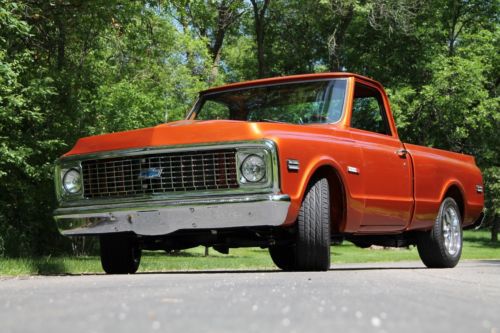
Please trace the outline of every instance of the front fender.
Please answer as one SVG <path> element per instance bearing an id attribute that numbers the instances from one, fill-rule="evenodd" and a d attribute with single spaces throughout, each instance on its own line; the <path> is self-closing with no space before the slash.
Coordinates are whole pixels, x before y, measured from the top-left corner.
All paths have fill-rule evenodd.
<path id="1" fill-rule="evenodd" d="M 300 164 L 300 169 L 296 174 L 292 173 L 287 170 L 286 161 L 284 166 L 282 166 L 283 173 L 282 186 L 284 190 L 291 198 L 291 203 L 285 223 L 285 225 L 291 225 L 296 221 L 300 208 L 310 182 L 316 173 L 320 168 L 327 167 L 335 169 L 340 178 L 346 192 L 348 194 L 348 187 L 344 176 L 341 171 L 341 165 L 335 160 L 328 156 L 320 155 L 313 158 Z M 296 184 L 294 187 L 290 186 L 290 182 Z"/>

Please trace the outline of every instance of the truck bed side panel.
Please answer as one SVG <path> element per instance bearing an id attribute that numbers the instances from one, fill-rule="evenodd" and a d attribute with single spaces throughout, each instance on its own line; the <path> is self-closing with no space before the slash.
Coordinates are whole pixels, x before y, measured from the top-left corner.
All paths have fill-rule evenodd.
<path id="1" fill-rule="evenodd" d="M 475 164 L 473 157 L 467 155 L 455 153 L 409 144 L 404 144 L 411 155 L 414 165 L 414 182 L 415 210 L 412 221 L 409 227 L 410 230 L 423 230 L 431 228 L 433 224 L 441 202 L 443 200 L 447 190 L 452 186 L 457 186 L 461 192 L 464 199 L 464 226 L 472 224 L 482 211 L 484 200 L 483 194 L 476 191 L 476 185 L 483 185 L 482 177 L 479 169 Z"/>

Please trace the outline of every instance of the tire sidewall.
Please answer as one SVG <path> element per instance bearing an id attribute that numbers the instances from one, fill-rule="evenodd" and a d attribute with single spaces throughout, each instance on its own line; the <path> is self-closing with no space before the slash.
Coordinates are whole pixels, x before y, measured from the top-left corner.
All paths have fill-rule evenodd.
<path id="1" fill-rule="evenodd" d="M 130 235 L 118 234 L 110 234 L 100 236 L 101 254 L 101 263 L 105 272 L 109 274 L 133 274 L 138 270 L 140 263 L 142 251 L 136 239 Z"/>
<path id="2" fill-rule="evenodd" d="M 443 201 L 440 207 L 439 212 L 433 231 L 433 237 L 439 247 L 439 249 L 444 259 L 454 266 L 459 260 L 461 256 L 463 245 L 463 239 L 462 218 L 459 207 L 454 199 L 450 197 L 446 197 Z M 445 245 L 444 237 L 443 233 L 444 213 L 449 207 L 453 208 L 458 217 L 460 225 L 460 247 L 458 251 L 453 255 L 449 253 Z"/>
<path id="3" fill-rule="evenodd" d="M 330 216 L 330 194 L 328 180 L 325 178 L 320 178 L 311 182 L 303 201 L 297 221 L 297 236 L 295 250 L 295 265 L 297 270 L 325 271 L 329 269 L 330 265 L 330 239 L 331 235 Z"/>

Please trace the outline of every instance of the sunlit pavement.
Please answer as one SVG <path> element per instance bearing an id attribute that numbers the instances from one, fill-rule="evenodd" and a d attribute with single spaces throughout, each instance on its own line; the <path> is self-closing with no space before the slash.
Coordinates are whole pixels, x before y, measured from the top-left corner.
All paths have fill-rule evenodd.
<path id="1" fill-rule="evenodd" d="M 419 262 L 332 265 L 331 271 L 322 273 L 266 271 L 197 272 L 140 274 L 125 276 L 107 276 L 103 275 L 0 278 L 0 332 L 71 332 L 228 332 L 468 332 L 500 332 L 500 260 L 487 261 L 463 261 L 454 269 L 427 269 Z"/>

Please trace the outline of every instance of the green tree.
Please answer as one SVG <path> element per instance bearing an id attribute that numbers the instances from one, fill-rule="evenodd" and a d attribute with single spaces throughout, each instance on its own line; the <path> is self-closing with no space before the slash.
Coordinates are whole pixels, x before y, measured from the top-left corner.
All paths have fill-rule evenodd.
<path id="1" fill-rule="evenodd" d="M 46 159 L 46 155 L 52 155 L 64 145 L 62 141 L 52 137 L 46 128 L 51 116 L 46 113 L 55 92 L 52 80 L 45 69 L 37 67 L 34 60 L 36 53 L 22 42 L 32 38 L 32 29 L 23 18 L 23 13 L 26 9 L 24 5 L 9 1 L 2 1 L 0 8 L 0 208 L 0 253 L 24 255 L 46 248 L 48 244 L 44 239 L 56 230 L 49 225 L 51 211 L 46 208 L 52 205 L 50 197 L 44 196 L 34 199 L 43 191 L 37 186 L 47 180 L 52 168 L 51 161 Z M 27 222 L 31 214 L 38 217 L 36 224 Z M 37 212 L 35 206 L 46 206 L 43 212 Z"/>

